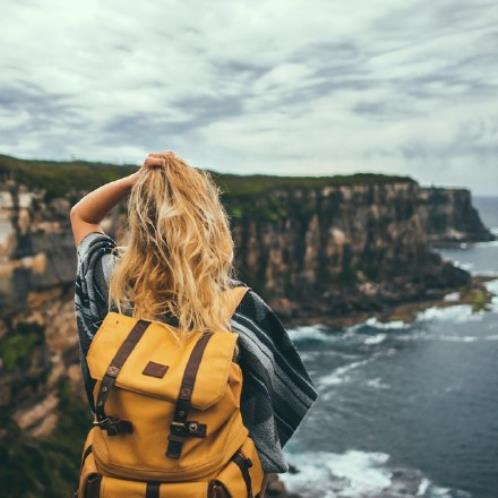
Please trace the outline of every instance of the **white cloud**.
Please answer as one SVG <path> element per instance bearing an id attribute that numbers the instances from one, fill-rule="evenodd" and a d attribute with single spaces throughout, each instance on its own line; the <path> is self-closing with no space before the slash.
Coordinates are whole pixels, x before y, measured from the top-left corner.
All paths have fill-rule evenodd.
<path id="1" fill-rule="evenodd" d="M 83 3 L 58 0 L 3 2 L 0 24 L 0 152 L 26 157 L 79 158 L 139 163 L 150 150 L 172 149 L 197 166 L 242 173 L 261 172 L 284 174 L 330 174 L 369 170 L 411 175 L 424 183 L 469 186 L 479 193 L 498 193 L 498 69 L 498 4 L 489 1 L 419 0 L 353 0 L 342 2 L 293 0 L 185 2 L 90 1 Z"/>

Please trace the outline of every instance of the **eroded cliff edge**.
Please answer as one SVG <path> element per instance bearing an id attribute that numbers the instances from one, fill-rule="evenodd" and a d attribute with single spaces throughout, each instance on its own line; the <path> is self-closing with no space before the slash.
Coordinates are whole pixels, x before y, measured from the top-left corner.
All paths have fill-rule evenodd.
<path id="1" fill-rule="evenodd" d="M 257 194 L 224 191 L 223 201 L 229 215 L 236 247 L 235 264 L 239 277 L 257 290 L 284 317 L 304 317 L 325 314 L 333 315 L 378 309 L 401 302 L 421 299 L 439 294 L 468 280 L 466 273 L 444 261 L 430 249 L 430 242 L 446 240 L 492 240 L 492 235 L 483 225 L 467 191 L 422 188 L 411 180 L 396 180 L 379 176 L 356 183 L 301 187 L 270 187 Z M 34 189 L 5 178 L 0 183 L 0 305 L 3 314 L 23 310 L 30 292 L 73 284 L 76 263 L 74 246 L 68 221 L 68 209 L 86 192 L 73 190 L 63 197 L 47 198 L 45 190 Z M 115 208 L 104 224 L 106 232 L 118 239 L 125 238 L 125 203 Z"/>
<path id="2" fill-rule="evenodd" d="M 434 193 L 434 189 L 425 189 L 410 181 L 380 181 L 372 183 L 328 186 L 317 189 L 273 189 L 264 196 L 227 198 L 227 205 L 231 208 L 233 231 L 238 253 L 237 267 L 241 278 L 261 290 L 274 307 L 285 317 L 308 317 L 324 315 L 341 315 L 382 309 L 398 303 L 429 298 L 443 294 L 448 288 L 463 285 L 469 280 L 468 274 L 441 259 L 430 247 L 430 243 L 458 235 L 459 240 L 488 240 L 492 237 L 469 202 L 470 194 L 466 190 Z M 440 202 L 444 195 L 448 204 Z M 436 196 L 439 202 L 431 204 Z"/>

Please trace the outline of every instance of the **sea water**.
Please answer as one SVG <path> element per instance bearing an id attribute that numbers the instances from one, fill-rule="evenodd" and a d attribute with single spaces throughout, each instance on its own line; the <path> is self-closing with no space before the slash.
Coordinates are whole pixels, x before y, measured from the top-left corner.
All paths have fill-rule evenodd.
<path id="1" fill-rule="evenodd" d="M 320 394 L 319 399 L 284 449 L 288 460 L 300 471 L 281 475 L 289 490 L 300 493 L 307 498 L 378 497 L 390 498 L 399 497 L 498 498 L 498 298 L 494 298 L 490 311 L 473 312 L 469 305 L 457 305 L 447 308 L 433 308 L 420 312 L 413 323 L 393 322 L 385 325 L 372 318 L 361 324 L 335 332 L 319 324 L 289 331 Z M 475 273 L 498 274 L 498 242 L 458 245 L 441 251 L 444 257 Z M 498 198 L 476 199 L 476 203 L 486 225 L 498 232 Z M 498 277 L 486 285 L 498 294 Z M 447 298 L 450 302 L 456 296 L 449 294 Z"/>

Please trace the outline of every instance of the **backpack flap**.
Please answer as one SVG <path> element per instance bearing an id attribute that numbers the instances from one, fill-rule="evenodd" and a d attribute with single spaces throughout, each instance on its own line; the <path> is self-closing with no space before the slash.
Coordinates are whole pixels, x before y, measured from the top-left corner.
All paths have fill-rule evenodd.
<path id="1" fill-rule="evenodd" d="M 126 357 L 115 380 L 114 386 L 148 396 L 166 400 L 175 403 L 179 395 L 179 391 L 186 366 L 195 345 L 202 335 L 201 331 L 192 332 L 183 346 L 178 343 L 174 335 L 178 331 L 174 327 L 159 321 L 142 321 L 141 334 L 133 340 L 133 344 L 122 345 L 130 342 L 130 333 L 136 326 L 139 319 L 115 312 L 108 312 L 91 343 L 87 356 L 87 361 L 92 378 L 98 381 L 103 379 L 116 356 L 123 355 L 124 349 Z M 230 368 L 237 339 L 237 333 L 220 332 L 212 334 L 202 353 L 191 398 L 191 406 L 200 410 L 204 410 L 213 405 L 223 397 L 228 386 Z"/>

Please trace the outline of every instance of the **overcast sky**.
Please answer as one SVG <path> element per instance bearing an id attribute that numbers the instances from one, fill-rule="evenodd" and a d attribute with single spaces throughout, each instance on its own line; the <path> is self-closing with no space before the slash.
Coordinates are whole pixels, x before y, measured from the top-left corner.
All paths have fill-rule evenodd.
<path id="1" fill-rule="evenodd" d="M 228 172 L 315 175 L 371 171 L 411 175 L 422 183 L 470 187 L 477 194 L 498 194 L 498 2 L 494 0 L 346 0 L 172 1 L 139 2 L 135 1 L 0 0 L 0 152 L 26 158 L 64 159 L 77 158 L 139 164 L 149 151 L 174 150 L 192 165 Z"/>

